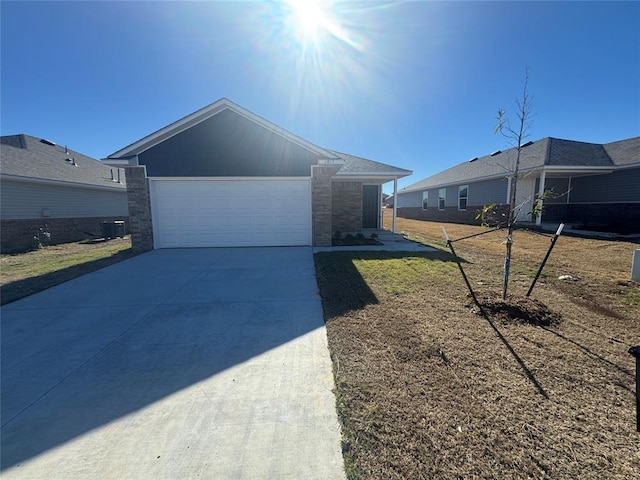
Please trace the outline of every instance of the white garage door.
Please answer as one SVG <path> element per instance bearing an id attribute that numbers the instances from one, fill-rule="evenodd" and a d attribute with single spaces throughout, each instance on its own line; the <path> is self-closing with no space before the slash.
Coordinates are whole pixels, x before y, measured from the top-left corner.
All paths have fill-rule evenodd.
<path id="1" fill-rule="evenodd" d="M 155 248 L 250 246 L 290 246 L 311 244 L 311 202 L 310 179 L 280 179 L 240 180 L 232 179 L 198 180 L 150 179 L 150 188 Z"/>

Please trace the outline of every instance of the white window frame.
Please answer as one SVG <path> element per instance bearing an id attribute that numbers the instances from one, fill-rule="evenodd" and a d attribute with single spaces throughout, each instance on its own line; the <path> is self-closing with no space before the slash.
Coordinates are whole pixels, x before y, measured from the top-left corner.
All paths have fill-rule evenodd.
<path id="1" fill-rule="evenodd" d="M 468 204 L 469 185 L 460 185 L 458 189 L 458 210 L 461 211 L 466 211 Z M 466 188 L 466 196 L 462 197 L 461 194 L 464 188 L 465 190 Z M 464 208 L 461 208 L 461 200 L 464 200 L 465 205 Z"/>
<path id="2" fill-rule="evenodd" d="M 444 210 L 446 206 L 446 188 L 440 188 L 438 191 L 438 210 Z"/>
<path id="3" fill-rule="evenodd" d="M 422 210 L 427 210 L 428 206 L 428 191 L 423 191 L 422 194 Z"/>

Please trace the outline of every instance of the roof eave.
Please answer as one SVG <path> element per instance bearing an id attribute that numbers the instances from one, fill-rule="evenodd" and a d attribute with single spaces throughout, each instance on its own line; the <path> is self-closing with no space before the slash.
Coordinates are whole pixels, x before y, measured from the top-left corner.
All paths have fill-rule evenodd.
<path id="1" fill-rule="evenodd" d="M 24 183 L 41 184 L 80 188 L 105 190 L 116 191 L 121 191 L 126 190 L 126 184 L 115 182 L 105 185 L 63 181 L 59 180 L 47 179 L 32 177 L 27 177 L 8 174 L 0 174 L 0 179 Z"/>

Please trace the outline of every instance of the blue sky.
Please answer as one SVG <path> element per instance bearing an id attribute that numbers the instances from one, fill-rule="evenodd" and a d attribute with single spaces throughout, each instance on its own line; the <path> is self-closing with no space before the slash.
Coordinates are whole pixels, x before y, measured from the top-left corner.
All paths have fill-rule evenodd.
<path id="1" fill-rule="evenodd" d="M 495 116 L 500 107 L 512 113 L 523 86 L 525 68 L 529 67 L 529 90 L 533 97 L 533 123 L 529 138 L 533 140 L 548 136 L 601 143 L 640 135 L 640 2 L 334 2 L 325 7 L 326 20 L 314 36 L 302 34 L 299 20 L 286 3 L 276 2 L 1 2 L 1 134 L 25 133 L 46 138 L 99 159 L 196 110 L 225 97 L 318 145 L 413 170 L 415 174 L 399 183 L 402 187 L 466 160 L 509 146 L 503 137 L 494 134 Z"/>

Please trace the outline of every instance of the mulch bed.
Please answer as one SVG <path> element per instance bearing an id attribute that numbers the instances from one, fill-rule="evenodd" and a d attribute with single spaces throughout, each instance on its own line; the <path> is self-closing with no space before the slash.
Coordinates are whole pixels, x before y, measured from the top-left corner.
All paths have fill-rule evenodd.
<path id="1" fill-rule="evenodd" d="M 539 326 L 556 326 L 560 324 L 561 316 L 557 313 L 552 312 L 546 304 L 534 298 L 523 296 L 517 296 L 511 295 L 504 301 L 500 293 L 492 292 L 478 295 L 478 300 L 484 311 L 491 319 L 499 322 L 505 325 L 515 323 L 522 323 Z M 472 301 L 469 305 L 472 307 L 475 313 L 482 315 L 480 310 Z"/>

